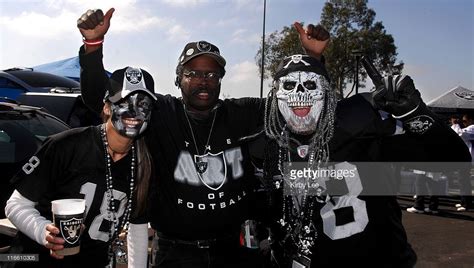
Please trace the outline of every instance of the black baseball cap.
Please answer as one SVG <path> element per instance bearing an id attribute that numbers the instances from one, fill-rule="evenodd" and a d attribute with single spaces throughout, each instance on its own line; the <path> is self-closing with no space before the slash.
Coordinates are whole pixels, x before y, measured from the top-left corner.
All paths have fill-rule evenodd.
<path id="1" fill-rule="evenodd" d="M 178 66 L 186 64 L 187 62 L 196 57 L 202 55 L 207 55 L 211 57 L 223 68 L 225 67 L 226 63 L 225 59 L 221 56 L 218 47 L 206 41 L 198 41 L 196 42 L 191 42 L 186 45 L 183 50 L 178 60 Z"/>
<path id="2" fill-rule="evenodd" d="M 139 68 L 129 67 L 125 67 L 125 68 L 114 71 L 110 77 L 110 83 L 111 87 L 109 91 L 107 91 L 104 100 L 107 100 L 113 103 L 115 103 L 126 97 L 132 93 L 139 91 L 147 94 L 156 101 L 157 99 L 154 93 L 154 81 L 152 77 L 148 72 L 144 70 Z"/>
<path id="3" fill-rule="evenodd" d="M 283 76 L 287 75 L 289 73 L 297 71 L 302 71 L 313 72 L 322 75 L 330 82 L 330 79 L 325 67 L 320 61 L 314 58 L 307 55 L 296 54 L 284 58 L 280 63 L 276 70 L 274 78 L 276 80 Z"/>

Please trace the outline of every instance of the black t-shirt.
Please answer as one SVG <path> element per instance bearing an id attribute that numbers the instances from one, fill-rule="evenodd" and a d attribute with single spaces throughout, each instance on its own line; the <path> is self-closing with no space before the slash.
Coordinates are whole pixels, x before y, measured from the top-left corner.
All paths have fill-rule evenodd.
<path id="1" fill-rule="evenodd" d="M 169 96 L 158 96 L 157 109 L 152 116 L 152 123 L 147 134 L 147 143 L 154 159 L 157 172 L 156 180 L 151 188 L 151 201 L 149 205 L 151 226 L 159 232 L 183 239 L 203 239 L 226 236 L 238 233 L 244 220 L 249 219 L 249 206 L 251 206 L 256 182 L 253 167 L 250 162 L 248 144 L 240 139 L 256 132 L 258 124 L 261 103 L 259 99 L 222 100 L 207 120 L 202 120 L 186 117 L 181 99 Z M 199 172 L 196 166 L 197 162 L 204 162 L 204 172 Z M 209 138 L 208 152 L 204 154 L 205 146 Z"/>
<path id="2" fill-rule="evenodd" d="M 36 209 L 47 219 L 52 219 L 51 200 L 71 198 L 84 198 L 86 202 L 86 216 L 83 223 L 86 227 L 82 236 L 80 254 L 66 257 L 61 261 L 57 261 L 50 257 L 47 249 L 26 237 L 22 237 L 24 253 L 40 253 L 40 263 L 45 266 L 53 263 L 61 267 L 104 267 L 107 263 L 110 223 L 107 211 L 105 156 L 99 126 L 73 129 L 51 136 L 31 159 L 32 165 L 19 172 L 13 180 L 16 189 L 28 199 L 38 203 Z M 113 178 L 114 198 L 117 205 L 117 214 L 121 222 L 129 193 L 129 187 L 131 156 L 129 154 L 123 158 L 110 164 Z"/>
<path id="3" fill-rule="evenodd" d="M 164 96 L 157 94 L 158 99 L 152 114 L 151 122 L 146 133 L 147 146 L 152 155 L 156 177 L 151 182 L 148 209 L 151 226 L 156 230 L 168 236 L 188 240 L 217 238 L 232 235 L 238 235 L 242 223 L 248 218 L 254 195 L 256 181 L 249 154 L 248 143 L 240 139 L 254 134 L 263 124 L 264 101 L 256 98 L 230 99 L 219 101 L 219 105 L 206 120 L 193 119 L 191 115 L 188 122 L 185 116 L 182 100 L 169 95 Z M 110 86 L 102 64 L 102 49 L 86 55 L 81 47 L 80 55 L 82 96 L 86 104 L 98 113 L 102 110 L 104 91 Z M 202 173 L 197 172 L 195 162 L 206 162 L 205 166 Z M 204 155 L 204 150 L 209 136 L 209 149 Z"/>

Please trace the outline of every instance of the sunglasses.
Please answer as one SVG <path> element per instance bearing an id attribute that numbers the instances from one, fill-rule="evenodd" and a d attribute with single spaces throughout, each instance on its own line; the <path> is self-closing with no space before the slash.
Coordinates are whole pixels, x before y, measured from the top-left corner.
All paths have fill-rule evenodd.
<path id="1" fill-rule="evenodd" d="M 215 72 L 204 72 L 192 70 L 185 70 L 183 73 L 184 76 L 192 80 L 203 79 L 214 82 L 218 82 L 221 77 L 221 76 L 219 73 Z"/>

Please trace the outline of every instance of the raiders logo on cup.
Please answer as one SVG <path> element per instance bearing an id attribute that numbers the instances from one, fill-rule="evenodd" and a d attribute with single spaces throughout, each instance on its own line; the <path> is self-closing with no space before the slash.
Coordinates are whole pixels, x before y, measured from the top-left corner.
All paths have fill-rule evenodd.
<path id="1" fill-rule="evenodd" d="M 67 243 L 71 244 L 75 244 L 79 240 L 81 233 L 81 227 L 83 219 L 72 218 L 68 220 L 60 220 L 59 224 L 62 237 L 64 238 Z"/>

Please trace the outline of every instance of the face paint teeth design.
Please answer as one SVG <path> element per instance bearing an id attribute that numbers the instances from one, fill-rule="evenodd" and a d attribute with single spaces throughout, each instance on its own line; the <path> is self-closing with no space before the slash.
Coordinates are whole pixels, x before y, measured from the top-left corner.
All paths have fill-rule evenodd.
<path id="1" fill-rule="evenodd" d="M 305 91 L 305 93 L 301 92 L 296 92 L 294 93 L 290 93 L 288 96 L 288 101 L 287 103 L 289 107 L 307 107 L 312 106 L 317 102 L 315 101 L 321 100 L 322 96 L 322 92 L 321 94 L 312 95 L 308 95 Z"/>
<path id="2" fill-rule="evenodd" d="M 136 126 L 142 123 L 142 120 L 130 119 L 122 119 L 125 124 L 133 126 Z"/>

